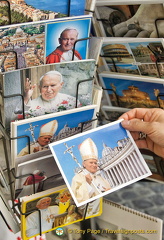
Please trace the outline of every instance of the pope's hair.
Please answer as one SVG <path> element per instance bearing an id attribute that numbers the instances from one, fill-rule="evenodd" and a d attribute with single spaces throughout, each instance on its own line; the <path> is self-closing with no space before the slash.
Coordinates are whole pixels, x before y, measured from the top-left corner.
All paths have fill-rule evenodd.
<path id="1" fill-rule="evenodd" d="M 40 86 L 42 86 L 42 82 L 44 77 L 47 76 L 59 76 L 60 78 L 60 83 L 64 82 L 63 81 L 63 78 L 61 73 L 57 71 L 53 70 L 51 71 L 49 71 L 41 76 L 40 81 Z"/>

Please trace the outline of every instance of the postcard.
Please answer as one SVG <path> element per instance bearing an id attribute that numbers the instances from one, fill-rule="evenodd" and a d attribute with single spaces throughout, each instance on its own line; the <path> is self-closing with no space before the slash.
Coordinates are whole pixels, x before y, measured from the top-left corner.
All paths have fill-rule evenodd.
<path id="1" fill-rule="evenodd" d="M 64 184 L 64 181 L 58 168 L 55 162 L 50 150 L 45 151 L 33 153 L 34 154 L 26 155 L 15 159 L 16 164 L 15 173 L 16 177 L 15 182 L 15 199 L 18 198 L 26 196 L 39 192 L 53 188 Z"/>
<path id="2" fill-rule="evenodd" d="M 13 166 L 15 166 L 15 158 L 23 156 L 41 151 L 45 151 L 48 150 L 48 144 L 51 142 L 57 141 L 67 137 L 72 136 L 80 132 L 88 130 L 96 126 L 97 118 L 96 120 L 97 105 L 91 105 L 71 110 L 64 111 L 56 113 L 49 114 L 29 119 L 16 121 L 11 123 L 11 138 L 15 138 L 11 142 L 12 154 L 13 162 Z"/>
<path id="3" fill-rule="evenodd" d="M 105 38 L 95 37 L 91 37 L 89 41 L 89 58 L 91 59 L 95 59 L 97 65 L 99 62 L 100 58 L 100 54 L 102 46 L 104 39 Z"/>
<path id="4" fill-rule="evenodd" d="M 102 87 L 96 84 L 94 84 L 93 92 L 93 96 L 92 100 L 93 104 L 97 105 L 98 109 L 98 113 L 101 105 L 101 103 L 103 91 Z"/>
<path id="5" fill-rule="evenodd" d="M 1 63 L 0 64 L 1 72 L 8 72 L 16 69 L 25 68 L 33 66 L 43 65 L 44 63 L 45 36 L 45 24 L 44 22 L 42 23 L 41 22 L 37 23 L 19 24 L 11 26 L 7 26 L 1 27 L 1 46 L 0 59 L 2 59 Z M 4 52 L 8 53 L 6 57 L 5 56 Z"/>
<path id="6" fill-rule="evenodd" d="M 164 93 L 164 81 L 163 79 L 148 77 L 138 76 L 136 75 L 113 73 L 105 71 L 99 74 L 100 80 L 105 92 L 105 96 L 108 104 L 110 105 L 108 106 L 113 106 L 127 108 L 141 107 L 155 108 L 159 108 L 157 107 L 163 108 L 164 104 L 164 101 L 161 95 Z"/>
<path id="7" fill-rule="evenodd" d="M 164 73 L 163 69 L 164 65 L 164 44 L 163 39 L 145 38 L 147 39 L 140 38 L 136 38 L 124 39 L 118 38 L 114 41 L 110 38 L 105 37 L 103 40 L 101 50 L 101 59 L 104 66 L 105 70 L 110 70 L 111 72 L 115 72 L 139 75 L 164 78 Z"/>
<path id="8" fill-rule="evenodd" d="M 45 45 L 46 43 L 45 49 L 46 53 L 46 62 L 44 63 L 49 64 L 59 62 L 64 62 L 68 61 L 86 59 L 88 56 L 88 48 L 90 32 L 91 22 L 91 16 L 87 18 L 73 19 L 69 19 L 66 21 L 62 20 L 54 22 L 48 23 L 46 26 L 46 40 Z"/>
<path id="9" fill-rule="evenodd" d="M 151 175 L 151 173 L 134 141 L 129 132 L 122 128 L 121 124 L 121 120 L 112 122 L 88 131 L 54 143 L 49 144 L 52 153 L 67 186 L 77 206 L 84 204 L 111 193 L 112 192 Z M 67 168 L 69 163 L 69 169 Z"/>
<path id="10" fill-rule="evenodd" d="M 6 96 L 3 98 L 4 104 L 4 126 L 10 130 L 10 122 L 15 120 L 19 120 L 23 118 L 29 118 L 55 112 L 58 112 L 75 108 L 85 106 L 92 104 L 93 78 L 95 70 L 95 60 L 89 59 L 87 60 L 75 61 L 52 64 L 30 68 L 13 71 L 4 73 L 2 81 L 3 96 Z M 44 83 L 44 86 L 41 85 Z"/>
<path id="11" fill-rule="evenodd" d="M 99 216 L 102 212 L 102 199 L 98 199 L 98 201 L 94 201 L 94 205 L 91 203 L 77 208 L 73 200 L 69 191 L 64 184 L 62 186 L 54 188 L 50 190 L 45 191 L 31 195 L 32 196 L 22 198 L 21 207 L 22 212 L 21 219 L 21 233 L 23 240 L 25 240 L 38 235 L 41 233 L 45 233 L 57 229 L 57 228 L 62 229 L 62 227 L 77 222 L 84 220 L 85 218 L 88 219 L 92 217 Z"/>
<path id="12" fill-rule="evenodd" d="M 12 1 L 1 1 L 0 6 L 0 8 L 3 13 L 3 17 L 1 17 L 1 25 L 13 24 L 20 23 L 36 21 L 53 19 L 58 18 L 84 15 L 85 7 L 85 2 L 86 1 L 82 0 L 79 2 L 76 0 L 70 0 L 72 1 L 65 0 L 61 2 L 59 0 L 54 2 L 53 0 L 46 1 L 42 0 L 36 1 L 31 0 L 27 0 L 19 1 L 14 0 Z"/>
<path id="13" fill-rule="evenodd" d="M 163 25 L 164 23 L 164 10 L 163 1 L 157 1 L 142 1 L 128 1 L 124 2 L 120 1 L 100 1 L 96 2 L 95 11 L 95 18 L 98 19 L 97 26 L 100 33 L 100 37 L 125 37 L 148 38 L 155 38 L 164 37 Z"/>
<path id="14" fill-rule="evenodd" d="M 88 52 L 88 40 L 81 41 L 81 38 L 88 38 L 89 36 L 92 16 L 88 15 L 81 15 L 83 16 L 65 17 L 57 19 L 48 20 L 44 19 L 44 21 L 37 21 L 33 23 L 29 22 L 17 24 L 8 25 L 4 26 L 0 26 L 1 36 L 0 42 L 1 44 L 0 59 L 3 61 L 0 61 L 0 68 L 2 72 L 8 72 L 13 70 L 18 69 L 26 68 L 35 66 L 44 65 L 46 61 L 46 56 L 51 53 L 50 50 L 54 51 L 56 47 L 58 47 L 60 41 L 65 42 L 62 38 L 67 39 L 68 36 L 63 36 L 62 32 L 67 29 L 70 34 L 70 29 L 77 29 L 73 31 L 76 39 L 72 40 L 72 32 L 70 37 L 71 41 L 70 52 L 74 52 L 74 60 L 77 60 L 78 56 L 80 56 L 80 59 L 86 59 Z M 74 48 L 74 40 L 79 40 L 78 42 Z M 66 61 L 69 61 L 68 56 L 71 54 L 67 52 L 67 56 Z M 8 53 L 6 58 L 4 54 Z M 55 62 L 60 62 L 59 60 Z"/>

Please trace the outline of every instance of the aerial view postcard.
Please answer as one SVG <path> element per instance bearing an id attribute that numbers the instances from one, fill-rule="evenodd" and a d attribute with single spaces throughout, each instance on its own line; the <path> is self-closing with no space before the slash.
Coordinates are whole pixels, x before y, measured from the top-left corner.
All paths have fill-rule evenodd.
<path id="1" fill-rule="evenodd" d="M 58 18 L 74 16 L 84 15 L 85 7 L 85 0 L 77 1 L 79 0 L 62 0 L 64 1 L 56 0 L 48 0 L 50 1 L 44 0 L 39 0 L 35 1 L 31 0 L 23 0 L 19 1 L 15 0 L 9 0 L 7 1 L 5 0 L 0 2 L 0 10 L 3 14 L 4 15 L 0 17 L 0 25 L 5 25 L 19 23 L 29 22 L 36 21 L 53 19 Z"/>

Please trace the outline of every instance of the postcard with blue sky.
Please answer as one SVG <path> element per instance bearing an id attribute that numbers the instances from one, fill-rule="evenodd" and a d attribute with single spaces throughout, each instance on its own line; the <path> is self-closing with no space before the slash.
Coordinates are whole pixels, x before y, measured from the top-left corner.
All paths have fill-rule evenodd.
<path id="1" fill-rule="evenodd" d="M 115 66 L 112 64 L 108 64 L 108 67 L 111 72 L 125 73 L 126 75 L 126 73 L 129 74 L 135 74 L 140 75 L 140 73 L 137 65 L 129 64 L 115 64 Z"/>
<path id="2" fill-rule="evenodd" d="M 159 94 L 163 94 L 164 92 L 164 83 L 163 79 L 146 77 L 119 74 L 117 73 L 113 74 L 108 72 L 104 72 L 104 73 L 99 74 L 101 83 L 104 88 L 109 90 L 105 90 L 105 95 L 109 105 L 110 105 L 128 108 L 141 107 L 147 107 L 151 108 L 156 107 L 163 107 L 164 103 L 163 99 L 159 97 Z"/>
<path id="3" fill-rule="evenodd" d="M 11 123 L 11 137 L 17 137 L 19 138 L 12 141 L 12 155 L 14 158 L 18 156 L 19 157 L 29 154 L 28 147 L 28 141 L 27 137 L 20 138 L 18 137 L 24 136 L 28 136 L 30 139 L 30 153 L 34 153 L 40 151 L 48 149 L 48 145 L 50 142 L 57 141 L 64 138 L 71 136 L 80 132 L 85 131 L 92 128 L 96 126 L 96 117 L 97 105 L 92 105 L 83 107 L 60 112 L 37 117 L 24 120 L 17 121 Z M 45 136 L 50 136 L 46 139 L 40 139 Z M 95 122 L 90 120 L 95 119 Z M 45 140 L 44 141 L 39 140 Z"/>
<path id="4" fill-rule="evenodd" d="M 156 39 L 150 38 L 149 40 L 141 38 L 132 39 L 126 40 L 127 41 L 118 39 L 112 43 L 112 40 L 108 38 L 104 38 L 103 45 L 102 43 L 101 53 L 104 57 L 103 56 L 103 61 L 106 70 L 111 70 L 114 72 L 118 72 L 132 74 L 137 74 L 145 76 L 156 77 L 164 78 L 164 51 L 163 39 Z"/>
<path id="5" fill-rule="evenodd" d="M 88 48 L 88 44 L 89 44 L 88 40 L 80 40 L 80 39 L 87 38 L 88 38 L 90 34 L 91 20 L 91 15 L 89 18 L 87 15 L 80 18 L 75 19 L 71 19 L 71 18 L 66 20 L 60 19 L 62 20 L 51 23 L 47 24 L 46 29 L 46 48 L 45 46 L 46 53 L 46 57 L 50 54 L 59 46 L 59 42 L 60 34 L 61 34 L 63 30 L 68 29 L 66 28 L 76 29 L 78 33 L 78 38 L 76 39 L 81 41 L 76 42 L 75 49 L 81 55 L 82 59 L 86 59 L 87 58 Z"/>
<path id="6" fill-rule="evenodd" d="M 58 18 L 84 15 L 85 9 L 85 0 L 61 0 L 63 1 L 57 0 L 39 0 L 35 1 L 31 0 L 15 1 L 17 0 L 9 1 L 9 2 L 4 0 L 0 2 L 0 9 L 3 14 L 0 19 L 0 25 L 3 25 L 19 23 L 36 21 L 53 19 Z"/>
<path id="7" fill-rule="evenodd" d="M 55 160 L 68 187 L 77 205 L 78 206 L 96 199 L 137 181 L 150 175 L 151 173 L 138 149 L 135 144 L 129 132 L 122 128 L 121 124 L 121 120 L 119 120 L 76 135 L 49 145 Z"/>

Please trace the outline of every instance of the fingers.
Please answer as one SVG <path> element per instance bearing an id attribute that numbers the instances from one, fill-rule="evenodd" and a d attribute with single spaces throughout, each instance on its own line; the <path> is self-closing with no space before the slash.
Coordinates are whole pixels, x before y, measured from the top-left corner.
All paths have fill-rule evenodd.
<path id="1" fill-rule="evenodd" d="M 122 126 L 126 129 L 130 131 L 137 132 L 143 132 L 147 134 L 149 134 L 151 131 L 151 127 L 149 123 L 138 119 L 133 119 L 129 120 L 123 120 L 121 123 Z"/>
<path id="2" fill-rule="evenodd" d="M 135 108 L 123 114 L 119 117 L 119 119 L 123 119 L 128 120 L 135 118 L 142 119 L 144 119 L 145 115 L 149 113 L 150 114 L 151 109 L 145 108 Z"/>
<path id="3" fill-rule="evenodd" d="M 25 87 L 26 90 L 33 90 L 36 86 L 36 84 L 32 85 L 32 83 L 30 79 L 28 78 L 26 78 Z"/>

